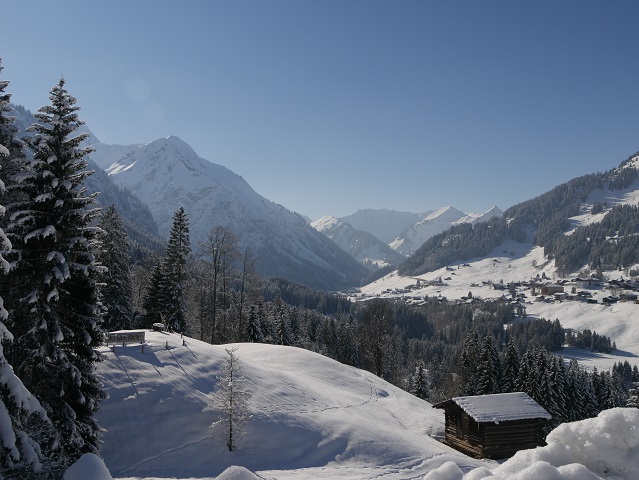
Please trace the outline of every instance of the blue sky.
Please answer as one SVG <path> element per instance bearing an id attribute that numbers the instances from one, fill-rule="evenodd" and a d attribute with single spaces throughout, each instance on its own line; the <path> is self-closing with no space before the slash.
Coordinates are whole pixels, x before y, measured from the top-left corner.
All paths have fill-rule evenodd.
<path id="1" fill-rule="evenodd" d="M 47 103 L 49 90 L 63 74 L 70 92 L 79 100 L 80 116 L 104 143 L 144 143 L 172 134 L 183 138 L 202 157 L 225 166 L 244 177 L 259 194 L 314 219 L 324 215 L 344 216 L 363 208 L 383 208 L 419 212 L 450 205 L 478 214 L 496 205 L 503 209 L 538 195 L 575 176 L 611 169 L 639 149 L 639 39 L 636 28 L 638 1 L 380 1 L 372 0 L 210 1 L 117 0 L 107 1 L 0 1 L 2 23 L 0 52 L 13 101 L 33 110 Z"/>

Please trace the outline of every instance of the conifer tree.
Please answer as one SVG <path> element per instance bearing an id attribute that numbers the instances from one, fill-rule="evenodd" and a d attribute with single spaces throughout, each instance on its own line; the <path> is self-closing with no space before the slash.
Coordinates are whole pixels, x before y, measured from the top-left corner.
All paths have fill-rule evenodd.
<path id="1" fill-rule="evenodd" d="M 583 418 L 594 418 L 599 414 L 601 410 L 599 407 L 595 387 L 596 367 L 591 374 L 582 370 L 579 373 L 579 387 L 583 394 L 584 401 L 583 406 Z"/>
<path id="2" fill-rule="evenodd" d="M 166 284 L 166 321 L 168 329 L 183 333 L 186 328 L 186 303 L 185 292 L 188 273 L 187 264 L 191 251 L 188 217 L 182 206 L 175 212 L 169 239 L 167 245 L 163 271 Z"/>
<path id="3" fill-rule="evenodd" d="M 477 377 L 477 372 L 480 356 L 480 351 L 479 336 L 476 330 L 468 334 L 464 342 L 461 358 L 461 371 L 463 390 L 463 395 L 477 395 L 479 391 L 479 381 Z"/>
<path id="4" fill-rule="evenodd" d="M 146 321 L 144 326 L 149 329 L 152 323 L 164 322 L 168 311 L 168 298 L 166 284 L 166 278 L 163 266 L 163 261 L 159 260 L 153 268 L 144 297 L 142 305 L 146 313 L 145 315 Z"/>
<path id="5" fill-rule="evenodd" d="M 257 309 L 255 305 L 251 305 L 250 308 L 248 320 L 246 327 L 245 337 L 245 341 L 251 343 L 263 343 L 264 339 L 260 324 L 260 319 L 258 315 Z"/>
<path id="6" fill-rule="evenodd" d="M 499 393 L 500 389 L 501 373 L 501 365 L 499 356 L 496 349 L 494 340 L 491 335 L 487 335 L 484 339 L 484 345 L 479 360 L 478 370 L 479 378 L 479 382 L 478 389 L 476 393 L 481 395 Z"/>
<path id="7" fill-rule="evenodd" d="M 102 274 L 101 279 L 104 284 L 102 288 L 102 302 L 106 308 L 106 312 L 103 318 L 103 329 L 110 331 L 131 328 L 133 319 L 132 302 L 132 291 L 130 275 L 130 258 L 128 238 L 121 217 L 114 206 L 110 206 L 102 215 L 99 225 L 102 229 L 101 238 L 102 247 L 98 255 L 98 260 L 107 270 Z"/>
<path id="8" fill-rule="evenodd" d="M 426 400 L 430 397 L 430 390 L 428 384 L 427 371 L 422 361 L 419 361 L 417 365 L 413 374 L 410 379 L 410 383 L 409 392 L 414 395 L 421 399 Z"/>
<path id="9" fill-rule="evenodd" d="M 360 366 L 359 357 L 356 344 L 355 331 L 356 331 L 355 322 L 353 316 L 350 314 L 348 320 L 340 322 L 338 329 L 338 360 L 342 363 L 353 366 L 358 367 Z"/>
<path id="10" fill-rule="evenodd" d="M 569 417 L 567 401 L 567 389 L 566 372 L 563 360 L 559 357 L 552 355 L 550 366 L 548 373 L 549 381 L 549 395 L 552 400 L 551 404 L 553 407 L 549 412 L 552 416 L 552 425 L 556 426 L 562 423 L 567 422 Z"/>
<path id="11" fill-rule="evenodd" d="M 272 314 L 273 318 L 273 323 L 275 326 L 276 341 L 275 343 L 279 345 L 290 346 L 294 345 L 291 336 L 291 331 L 288 314 L 284 304 L 280 296 L 278 295 L 273 306 L 273 310 Z"/>
<path id="12" fill-rule="evenodd" d="M 46 412 L 37 400 L 16 375 L 4 352 L 4 345 L 10 345 L 14 337 L 5 325 L 9 315 L 0 295 L 0 478 L 20 478 L 35 477 L 46 472 L 42 450 L 46 447 L 47 437 L 51 438 L 51 426 Z M 9 111 L 10 95 L 5 93 L 8 82 L 0 80 L 0 161 L 3 167 L 9 165 L 13 158 L 24 158 L 22 143 L 15 138 L 17 130 L 12 124 L 13 119 L 4 114 Z M 3 256 L 1 252 L 10 253 L 11 245 L 2 228 L 0 228 L 0 275 L 5 276 L 9 271 L 9 264 Z M 2 179 L 0 179 L 0 195 L 4 195 L 5 189 Z M 4 206 L 0 205 L 0 218 L 4 215 Z M 1 173 L 11 172 L 11 168 L 2 168 Z M 0 73 L 4 67 L 0 58 Z"/>
<path id="13" fill-rule="evenodd" d="M 585 403 L 585 393 L 580 383 L 580 372 L 577 361 L 575 359 L 571 359 L 566 374 L 566 403 L 567 421 L 571 422 L 581 420 L 586 418 L 583 407 Z"/>
<path id="14" fill-rule="evenodd" d="M 502 374 L 500 388 L 502 393 L 510 393 L 515 391 L 517 378 L 519 373 L 519 356 L 512 340 L 508 344 L 508 345 L 504 354 L 504 358 L 502 362 Z"/>
<path id="15" fill-rule="evenodd" d="M 631 408 L 639 408 L 639 382 L 634 382 L 629 390 L 629 396 L 626 403 L 626 407 Z"/>
<path id="16" fill-rule="evenodd" d="M 96 349 L 101 343 L 101 319 L 102 311 L 97 282 L 100 269 L 95 260 L 98 228 L 92 225 L 99 212 L 94 206 L 94 195 L 87 195 L 84 180 L 91 174 L 83 157 L 91 150 L 79 147 L 86 135 L 72 135 L 82 123 L 78 119 L 76 101 L 65 89 L 65 82 L 63 78 L 50 91 L 51 104 L 41 108 L 36 115 L 38 122 L 29 128 L 36 136 L 28 142 L 35 154 L 26 169 L 17 173 L 14 180 L 23 198 L 12 205 L 8 233 L 13 246 L 12 259 L 15 268 L 9 274 L 13 286 L 10 325 L 15 340 L 10 347 L 16 373 L 45 409 L 57 432 L 60 452 L 57 456 L 58 468 L 65 468 L 85 453 L 98 453 L 100 441 L 100 429 L 94 417 L 100 402 L 105 396 L 94 368 L 101 358 Z"/>

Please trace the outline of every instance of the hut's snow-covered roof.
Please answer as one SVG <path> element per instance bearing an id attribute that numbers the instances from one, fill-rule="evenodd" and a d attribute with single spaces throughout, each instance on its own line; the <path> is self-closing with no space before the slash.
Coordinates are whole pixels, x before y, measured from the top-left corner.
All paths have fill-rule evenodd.
<path id="1" fill-rule="evenodd" d="M 509 393 L 485 395 L 460 397 L 456 397 L 450 400 L 461 408 L 478 422 L 497 422 L 527 419 L 550 419 L 551 415 L 527 394 L 523 392 L 517 392 L 513 393 Z"/>

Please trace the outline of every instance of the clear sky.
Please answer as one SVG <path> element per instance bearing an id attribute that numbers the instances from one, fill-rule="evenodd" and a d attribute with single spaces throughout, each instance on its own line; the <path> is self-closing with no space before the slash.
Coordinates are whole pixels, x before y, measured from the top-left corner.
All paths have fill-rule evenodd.
<path id="1" fill-rule="evenodd" d="M 144 143 L 172 134 L 184 139 L 200 156 L 240 173 L 259 194 L 314 219 L 323 215 L 344 216 L 366 207 L 421 212 L 449 205 L 478 214 L 496 205 L 503 209 L 538 195 L 578 175 L 608 170 L 639 150 L 639 1 L 466 1 L 286 0 L 172 1 L 0 0 L 0 52 L 13 101 L 33 110 L 47 103 L 49 90 L 63 74 L 70 92 L 77 98 L 81 117 L 103 143 Z"/>

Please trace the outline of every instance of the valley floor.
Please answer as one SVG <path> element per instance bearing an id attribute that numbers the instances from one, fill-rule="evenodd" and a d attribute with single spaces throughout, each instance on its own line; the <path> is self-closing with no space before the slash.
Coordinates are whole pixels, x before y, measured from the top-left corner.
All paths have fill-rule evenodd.
<path id="1" fill-rule="evenodd" d="M 519 283 L 527 282 L 539 276 L 541 282 L 550 283 L 566 280 L 555 275 L 553 263 L 546 260 L 541 247 L 509 241 L 504 243 L 487 257 L 457 264 L 415 277 L 403 277 L 394 272 L 360 289 L 358 293 L 350 294 L 353 301 L 365 301 L 371 298 L 398 298 L 410 303 L 417 303 L 425 296 L 432 298 L 444 297 L 450 301 L 468 301 L 469 293 L 476 298 L 510 301 L 511 295 L 507 289 L 496 289 L 495 284 L 507 286 L 511 282 Z M 639 304 L 632 302 L 620 302 L 609 305 L 602 303 L 604 298 L 611 296 L 613 292 L 604 286 L 585 289 L 598 304 L 572 300 L 555 300 L 551 296 L 540 302 L 528 287 L 519 286 L 516 293 L 526 296 L 521 300 L 528 318 L 559 319 L 563 327 L 581 331 L 587 329 L 609 337 L 617 344 L 617 350 L 608 355 L 591 353 L 585 350 L 566 349 L 560 353 L 568 358 L 576 358 L 582 366 L 608 370 L 615 362 L 628 360 L 632 365 L 639 365 Z M 607 272 L 609 279 L 623 279 L 623 272 Z M 572 287 L 568 285 L 565 292 L 570 292 Z"/>

